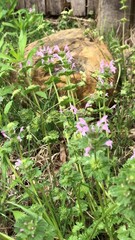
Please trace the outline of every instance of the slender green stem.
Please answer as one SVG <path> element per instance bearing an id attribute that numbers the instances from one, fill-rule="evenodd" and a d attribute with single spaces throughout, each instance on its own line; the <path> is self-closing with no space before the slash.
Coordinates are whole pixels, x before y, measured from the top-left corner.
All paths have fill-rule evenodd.
<path id="1" fill-rule="evenodd" d="M 96 179 L 96 185 L 97 193 L 100 205 L 102 210 L 102 214 L 105 215 L 104 202 L 104 200 L 102 200 L 102 196 L 100 190 L 99 183 Z M 108 225 L 108 218 L 107 220 L 106 215 L 104 219 L 107 231 L 108 234 L 110 238 L 110 240 L 113 240 L 113 235 L 111 230 Z M 97 162 L 96 151 L 94 153 L 95 158 L 95 162 Z"/>

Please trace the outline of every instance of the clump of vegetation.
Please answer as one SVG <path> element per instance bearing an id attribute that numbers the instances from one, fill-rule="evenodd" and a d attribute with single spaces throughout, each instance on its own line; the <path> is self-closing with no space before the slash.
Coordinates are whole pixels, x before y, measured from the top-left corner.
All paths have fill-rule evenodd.
<path id="1" fill-rule="evenodd" d="M 1 5 L 2 11 L 1 17 L 0 64 L 0 142 L 0 172 L 1 176 L 0 189 L 0 238 L 4 240 L 33 240 L 56 240 L 78 240 L 99 239 L 124 240 L 135 239 L 135 232 L 134 228 L 135 220 L 134 212 L 135 208 L 134 190 L 135 178 L 135 150 L 133 146 L 134 142 L 130 137 L 130 131 L 134 126 L 135 110 L 135 103 L 134 74 L 133 70 L 134 62 L 134 51 L 129 60 L 131 73 L 129 78 L 123 53 L 125 46 L 121 45 L 113 36 L 110 41 L 110 46 L 115 57 L 115 61 L 101 62 L 99 72 L 95 73 L 98 79 L 96 93 L 91 95 L 87 101 L 84 108 L 80 107 L 80 103 L 75 94 L 76 88 L 84 84 L 83 80 L 78 84 L 70 83 L 70 77 L 74 72 L 74 61 L 67 46 L 62 50 L 57 46 L 49 47 L 44 45 L 38 49 L 33 49 L 25 58 L 25 50 L 26 44 L 39 38 L 46 34 L 50 34 L 52 30 L 49 23 L 44 20 L 42 15 L 36 13 L 34 9 L 14 11 L 15 5 L 14 3 L 9 10 L 5 10 L 5 6 Z M 49 80 L 45 83 L 46 87 L 42 90 L 40 86 L 32 83 L 31 73 L 34 67 L 42 67 L 50 75 Z M 62 75 L 67 76 L 67 83 L 64 89 L 56 89 Z M 35 54 L 41 57 L 33 67 L 32 58 Z M 118 74 L 116 84 L 112 81 L 114 74 Z M 107 94 L 114 88 L 114 94 L 111 98 Z M 15 83 L 11 77 L 13 72 L 17 77 Z M 33 26 L 35 17 L 38 27 Z M 65 93 L 61 96 L 61 91 Z"/>
<path id="2" fill-rule="evenodd" d="M 69 29 L 74 27 L 78 27 L 78 26 L 77 22 L 72 19 L 73 14 L 73 10 L 71 9 L 69 10 L 65 10 L 61 12 L 61 16 L 59 18 L 58 26 L 58 30 L 62 29 L 66 29 L 70 28 Z"/>

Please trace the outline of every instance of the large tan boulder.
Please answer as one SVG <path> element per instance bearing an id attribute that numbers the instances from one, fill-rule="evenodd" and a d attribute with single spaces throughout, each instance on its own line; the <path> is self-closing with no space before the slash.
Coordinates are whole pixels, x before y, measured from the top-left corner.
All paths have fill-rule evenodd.
<path id="1" fill-rule="evenodd" d="M 84 97 L 89 95 L 95 91 L 95 90 L 97 79 L 92 76 L 92 74 L 99 70 L 100 66 L 100 63 L 103 59 L 106 63 L 113 59 L 112 58 L 112 57 L 106 46 L 103 42 L 98 40 L 92 41 L 87 37 L 84 34 L 83 30 L 81 29 L 67 29 L 69 30 L 64 30 L 60 31 L 42 39 L 42 44 L 45 46 L 54 47 L 52 46 L 58 45 L 61 50 L 63 50 L 66 44 L 68 46 L 71 54 L 75 63 L 75 74 L 71 76 L 71 81 L 74 83 L 78 83 L 82 78 L 82 74 L 79 72 L 81 71 L 85 72 L 86 76 L 86 85 L 82 87 L 81 87 L 77 90 L 77 94 L 79 99 L 83 99 Z M 34 84 L 38 84 L 41 86 L 45 86 L 44 83 L 49 77 L 47 73 L 46 75 L 45 73 L 41 67 L 40 68 L 33 71 L 32 79 Z M 26 51 L 26 57 L 30 51 L 35 47 L 39 47 L 39 41 L 35 41 L 27 46 Z M 33 63 L 37 62 L 37 61 L 40 57 L 36 55 L 34 55 L 33 59 Z M 67 78 L 63 76 L 62 78 L 61 76 L 62 82 L 66 82 Z M 63 83 L 59 83 L 58 86 L 59 87 L 63 86 Z M 41 44 L 41 39 L 40 42 Z"/>

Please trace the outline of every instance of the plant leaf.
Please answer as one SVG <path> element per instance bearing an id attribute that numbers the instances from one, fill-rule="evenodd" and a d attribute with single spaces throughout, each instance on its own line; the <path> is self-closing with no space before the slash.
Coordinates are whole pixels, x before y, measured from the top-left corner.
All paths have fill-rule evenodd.
<path id="1" fill-rule="evenodd" d="M 4 109 L 4 114 L 7 115 L 10 110 L 11 106 L 12 108 L 13 101 L 9 101 L 6 105 Z"/>

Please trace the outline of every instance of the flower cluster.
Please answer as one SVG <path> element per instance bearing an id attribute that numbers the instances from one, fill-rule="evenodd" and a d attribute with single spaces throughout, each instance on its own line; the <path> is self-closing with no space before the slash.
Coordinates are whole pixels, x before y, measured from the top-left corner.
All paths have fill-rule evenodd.
<path id="1" fill-rule="evenodd" d="M 108 117 L 109 116 L 105 115 L 97 122 L 97 125 L 98 129 L 102 131 L 103 130 L 107 132 L 105 133 L 110 133 L 110 131 L 108 125 Z"/>
<path id="2" fill-rule="evenodd" d="M 61 54 L 60 54 L 61 52 L 58 45 L 56 45 L 52 47 L 46 46 L 44 46 L 41 48 L 36 52 L 36 56 L 38 56 L 42 58 L 42 64 L 44 64 L 44 60 L 43 58 L 47 55 L 49 57 L 47 62 L 50 63 L 50 62 L 53 63 L 57 63 L 55 62 L 60 61 L 62 64 L 63 60 Z M 72 69 L 73 67 L 74 69 L 75 65 L 73 62 L 73 58 L 71 54 L 68 46 L 67 45 L 64 47 L 64 51 L 67 62 L 72 65 Z"/>
<path id="3" fill-rule="evenodd" d="M 89 137 L 93 135 L 93 133 L 100 133 L 105 131 L 106 136 L 108 139 L 108 135 L 110 132 L 108 121 L 108 117 L 109 116 L 105 115 L 95 124 L 91 124 L 91 126 L 89 127 L 85 120 L 86 119 L 80 118 L 77 122 L 76 127 L 77 129 L 77 133 L 80 133 L 82 136 L 86 136 L 89 132 Z M 89 154 L 92 148 L 94 148 L 92 139 L 91 138 L 89 143 L 90 143 L 84 150 L 84 155 L 85 157 L 89 156 Z M 112 149 L 113 140 L 107 139 L 102 146 L 104 145 Z M 71 110 L 75 115 L 76 113 L 76 108 L 75 110 L 73 105 Z"/>
<path id="4" fill-rule="evenodd" d="M 83 118 L 79 118 L 79 120 L 76 125 L 77 129 L 77 132 L 81 133 L 83 137 L 84 136 L 87 135 L 85 134 L 89 132 L 89 128 L 86 122 Z"/>
<path id="5" fill-rule="evenodd" d="M 113 60 L 108 63 L 103 60 L 100 63 L 100 69 L 98 77 L 98 81 L 101 87 L 102 85 L 105 89 L 106 87 L 106 90 L 113 87 L 113 83 L 114 82 L 110 81 L 107 80 L 111 78 L 113 74 L 115 74 L 117 69 L 116 68 L 114 64 L 114 61 Z"/>
<path id="6" fill-rule="evenodd" d="M 116 67 L 114 65 L 114 61 L 112 60 L 108 63 L 104 62 L 104 61 L 103 59 L 100 63 L 100 73 L 104 74 L 106 69 L 107 70 L 112 74 L 115 74 L 116 72 Z"/>
<path id="7" fill-rule="evenodd" d="M 52 63 L 55 64 L 59 62 L 60 64 L 61 62 L 62 66 L 65 58 L 67 62 L 71 67 L 71 69 L 74 69 L 75 67 L 75 63 L 73 62 L 73 58 L 71 54 L 68 46 L 66 45 L 64 48 L 64 55 L 63 57 L 63 53 L 60 49 L 58 45 L 54 45 L 53 47 L 46 46 L 40 47 L 37 51 L 35 55 L 36 56 L 41 59 L 41 64 L 44 65 L 45 63 L 48 64 Z M 27 60 L 26 65 L 27 66 L 32 66 L 32 65 L 30 61 L 31 60 Z M 58 66 L 55 67 L 55 72 L 59 71 L 62 68 Z M 23 67 L 22 61 L 18 63 L 20 69 L 24 68 Z M 63 66 L 63 71 L 65 70 Z"/>
<path id="8" fill-rule="evenodd" d="M 18 135 L 17 136 L 17 140 L 20 142 L 22 142 L 21 134 L 24 130 L 24 127 L 21 127 Z M 8 136 L 4 130 L 2 130 L 1 133 L 4 138 L 7 139 L 11 140 L 11 137 Z M 15 134 L 15 129 L 14 132 Z"/>
<path id="9" fill-rule="evenodd" d="M 76 115 L 78 110 L 76 107 L 71 104 L 70 105 L 70 111 L 74 114 Z"/>

